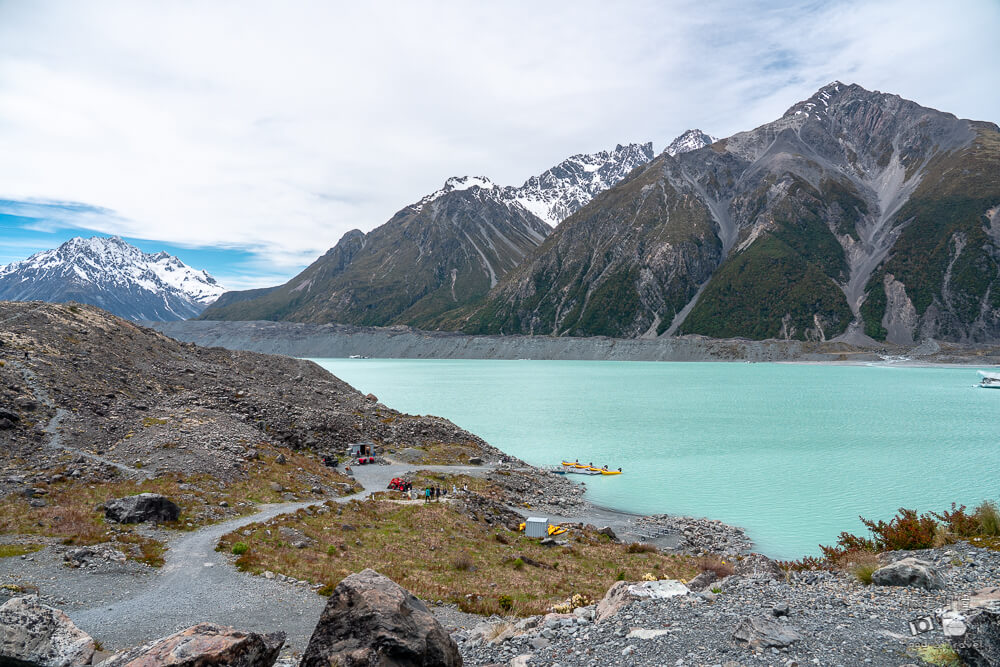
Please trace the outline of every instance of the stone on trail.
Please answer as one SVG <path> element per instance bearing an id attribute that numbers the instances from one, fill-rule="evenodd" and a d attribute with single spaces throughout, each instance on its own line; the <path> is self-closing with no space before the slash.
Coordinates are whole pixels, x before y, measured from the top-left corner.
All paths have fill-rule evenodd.
<path id="1" fill-rule="evenodd" d="M 325 667 L 336 665 L 343 667 L 394 666 L 419 667 L 461 667 L 462 660 L 455 642 L 434 617 L 422 601 L 388 578 L 370 569 L 343 578 L 332 593 L 313 633 L 299 667 Z"/>
<path id="2" fill-rule="evenodd" d="M 746 618 L 739 622 L 732 636 L 736 641 L 746 643 L 753 648 L 782 648 L 802 639 L 802 635 L 792 627 L 784 624 L 772 618 L 762 616 Z"/>
<path id="3" fill-rule="evenodd" d="M 35 595 L 10 599 L 0 607 L 0 664 L 18 660 L 28 664 L 44 665 L 48 667 L 72 667 L 89 664 L 95 650 L 95 643 L 91 637 L 76 627 L 66 614 L 59 610 L 41 604 Z"/>
<path id="4" fill-rule="evenodd" d="M 208 623 L 201 623 L 166 637 L 158 639 L 139 648 L 117 654 L 103 663 L 101 667 L 206 667 L 212 665 L 226 665 L 230 667 L 270 667 L 274 664 L 285 641 L 285 634 L 281 632 L 263 635 L 238 631 L 231 627 Z"/>
<path id="5" fill-rule="evenodd" d="M 959 636 L 949 636 L 948 639 L 954 651 L 967 667 L 993 667 L 1000 664 L 1000 601 L 995 601 L 974 609 L 964 617 L 965 632 Z"/>
<path id="6" fill-rule="evenodd" d="M 932 564 L 912 557 L 907 557 L 879 569 L 872 574 L 872 583 L 882 586 L 906 586 L 923 588 L 927 590 L 944 589 L 944 580 Z"/>
<path id="7" fill-rule="evenodd" d="M 121 523 L 139 523 L 151 521 L 158 522 L 174 521 L 179 518 L 180 510 L 176 504 L 164 496 L 152 493 L 144 493 L 112 500 L 106 503 L 104 511 L 107 519 Z"/>

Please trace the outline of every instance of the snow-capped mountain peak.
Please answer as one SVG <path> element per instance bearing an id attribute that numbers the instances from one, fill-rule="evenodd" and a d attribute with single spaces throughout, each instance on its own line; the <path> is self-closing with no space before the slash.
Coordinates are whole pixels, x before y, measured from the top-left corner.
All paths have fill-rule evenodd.
<path id="1" fill-rule="evenodd" d="M 499 187 L 485 176 L 457 176 L 448 178 L 442 188 L 422 198 L 415 206 L 418 211 L 425 205 L 439 198 L 444 195 L 454 191 L 468 190 L 474 187 L 490 190 Z"/>
<path id="2" fill-rule="evenodd" d="M 176 258 L 164 252 L 148 254 L 117 237 L 96 237 L 86 238 L 78 237 L 68 240 L 57 248 L 39 252 L 24 260 L 0 267 L 0 299 L 12 300 L 79 301 L 99 306 L 121 317 L 139 320 L 159 320 L 182 319 L 196 315 L 225 291 L 208 272 L 195 270 Z"/>
<path id="3" fill-rule="evenodd" d="M 522 207 L 552 227 L 591 201 L 596 194 L 616 184 L 637 167 L 647 163 L 654 158 L 652 143 L 639 144 L 633 143 L 594 153 L 573 155 L 537 176 L 532 176 L 519 187 L 509 186 L 501 187 L 484 176 L 465 176 L 448 178 L 443 188 L 424 197 L 413 206 L 418 212 L 427 204 L 451 192 L 476 188 L 489 192 L 487 196 L 510 207 Z"/>
<path id="4" fill-rule="evenodd" d="M 634 169 L 649 162 L 654 156 L 652 143 L 634 144 L 617 145 L 614 150 L 574 155 L 539 175 L 531 177 L 520 188 L 505 188 L 505 195 L 519 203 L 551 226 L 555 226 L 564 219 L 588 203 L 600 192 L 618 183 Z"/>
<path id="5" fill-rule="evenodd" d="M 685 132 L 673 140 L 664 151 L 669 155 L 674 156 L 683 153 L 699 149 L 714 143 L 718 139 L 705 133 L 698 129 L 690 129 Z"/>

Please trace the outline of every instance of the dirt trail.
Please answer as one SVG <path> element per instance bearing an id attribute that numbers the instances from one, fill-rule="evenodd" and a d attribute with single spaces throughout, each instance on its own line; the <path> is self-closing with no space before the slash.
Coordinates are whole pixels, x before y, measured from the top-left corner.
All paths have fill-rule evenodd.
<path id="1" fill-rule="evenodd" d="M 37 399 L 48 408 L 55 409 L 55 414 L 45 427 L 47 438 L 44 444 L 49 448 L 69 452 L 115 468 L 130 477 L 140 479 L 153 479 L 152 473 L 120 463 L 111 459 L 77 448 L 62 444 L 62 423 L 67 414 L 66 410 L 58 407 L 45 388 L 40 384 L 32 371 L 19 362 L 9 361 L 13 366 L 19 370 L 23 377 L 25 382 L 30 388 Z"/>

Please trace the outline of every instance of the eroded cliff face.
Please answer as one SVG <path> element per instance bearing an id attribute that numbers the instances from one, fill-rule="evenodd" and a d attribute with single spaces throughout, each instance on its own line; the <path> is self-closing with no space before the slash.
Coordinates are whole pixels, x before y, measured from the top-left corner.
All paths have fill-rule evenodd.
<path id="1" fill-rule="evenodd" d="M 528 261 L 501 282 L 462 327 L 469 332 L 642 336 L 694 333 L 716 337 L 783 338 L 825 341 L 848 332 L 901 342 L 931 336 L 954 340 L 987 340 L 1000 334 L 995 325 L 996 221 L 999 201 L 996 126 L 963 120 L 894 96 L 836 82 L 790 108 L 779 120 L 677 156 L 662 155 L 565 221 Z M 979 267 L 979 279 L 974 281 L 969 266 Z"/>

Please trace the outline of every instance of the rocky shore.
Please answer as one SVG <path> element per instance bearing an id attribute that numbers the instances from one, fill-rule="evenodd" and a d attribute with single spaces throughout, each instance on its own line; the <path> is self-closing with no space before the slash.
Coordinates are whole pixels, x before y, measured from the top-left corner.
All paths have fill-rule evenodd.
<path id="1" fill-rule="evenodd" d="M 612 360 L 619 361 L 744 361 L 759 362 L 792 361 L 869 363 L 887 361 L 938 364 L 1000 364 L 1000 347 L 994 345 L 978 346 L 929 340 L 911 345 L 894 345 L 856 336 L 843 340 L 823 341 L 715 339 L 698 336 L 622 339 L 602 337 L 498 336 L 475 336 L 446 332 L 416 330 L 405 326 L 381 327 L 361 327 L 333 324 L 320 325 L 288 322 L 178 321 L 148 324 L 153 328 L 178 340 L 209 346 L 310 358 L 343 358 L 355 355 L 376 358 L 450 359 Z"/>

